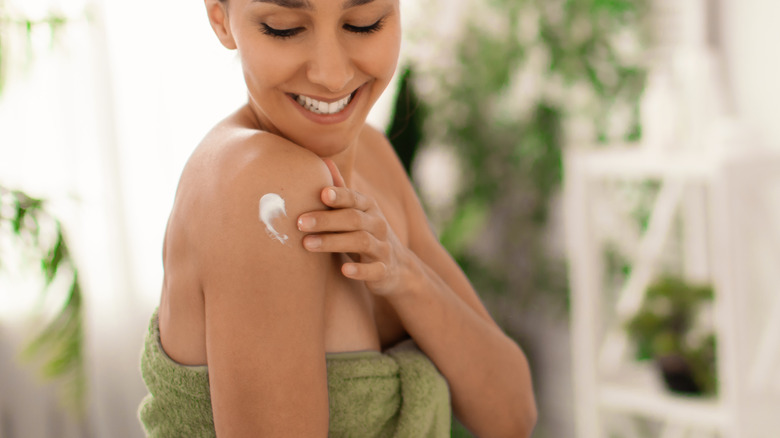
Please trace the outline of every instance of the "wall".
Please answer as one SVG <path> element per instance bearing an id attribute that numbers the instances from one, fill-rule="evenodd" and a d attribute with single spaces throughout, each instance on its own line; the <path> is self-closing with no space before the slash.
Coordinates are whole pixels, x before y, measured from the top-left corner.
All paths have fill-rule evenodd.
<path id="1" fill-rule="evenodd" d="M 722 0 L 722 9 L 721 20 L 726 69 L 733 84 L 734 99 L 737 112 L 759 144 L 780 149 L 780 124 L 777 119 L 780 112 L 780 29 L 778 22 L 780 18 L 780 2 L 773 0 Z"/>

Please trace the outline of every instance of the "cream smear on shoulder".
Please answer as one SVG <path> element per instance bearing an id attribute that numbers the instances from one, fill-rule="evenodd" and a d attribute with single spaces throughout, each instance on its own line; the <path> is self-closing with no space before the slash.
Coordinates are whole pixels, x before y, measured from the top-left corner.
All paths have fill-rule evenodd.
<path id="1" fill-rule="evenodd" d="M 273 220 L 282 215 L 286 217 L 285 202 L 278 194 L 272 193 L 263 195 L 259 202 L 259 218 L 265 225 L 267 233 L 273 238 L 284 244 L 289 237 L 285 234 L 280 234 L 273 226 Z"/>

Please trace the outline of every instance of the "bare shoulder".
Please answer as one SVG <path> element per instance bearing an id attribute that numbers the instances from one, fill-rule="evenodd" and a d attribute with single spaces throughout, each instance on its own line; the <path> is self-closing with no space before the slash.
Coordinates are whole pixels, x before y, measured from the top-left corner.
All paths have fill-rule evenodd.
<path id="1" fill-rule="evenodd" d="M 386 170 L 390 171 L 393 177 L 398 178 L 408 179 L 402 164 L 391 143 L 384 133 L 367 123 L 362 132 L 362 137 L 363 143 L 372 158 L 372 162 Z"/>
<path id="2" fill-rule="evenodd" d="M 295 288 L 306 294 L 315 292 L 302 290 L 308 279 L 321 280 L 322 269 L 314 269 L 300 276 L 301 266 L 324 266 L 325 259 L 304 249 L 301 242 L 304 234 L 297 229 L 296 219 L 302 212 L 325 209 L 319 195 L 322 188 L 333 183 L 325 163 L 311 152 L 275 135 L 257 130 L 236 127 L 221 130 L 216 139 L 207 137 L 193 158 L 193 167 L 185 179 L 199 188 L 200 205 L 196 216 L 191 219 L 198 227 L 196 247 L 201 284 L 206 301 L 248 295 L 240 299 L 253 299 L 258 293 L 264 296 L 282 294 L 286 297 L 296 297 L 288 289 Z"/>
<path id="3" fill-rule="evenodd" d="M 372 126 L 366 124 L 361 134 L 361 151 L 359 157 L 359 165 L 362 174 L 369 175 L 374 185 L 381 187 L 383 191 L 394 194 L 405 204 L 416 200 L 416 195 L 404 167 L 390 142 L 384 133 Z"/>
<path id="4" fill-rule="evenodd" d="M 296 229 L 295 220 L 299 214 L 306 211 L 325 208 L 319 197 L 320 189 L 333 183 L 327 167 L 321 159 L 309 151 L 273 134 L 223 123 L 209 133 L 190 159 L 183 173 L 179 190 L 185 198 L 188 192 L 196 192 L 198 205 L 191 213 L 196 215 L 190 219 L 197 224 L 199 240 L 198 256 L 206 263 L 200 270 L 205 274 L 211 273 L 210 267 L 218 267 L 221 261 L 214 259 L 215 249 L 223 248 L 228 239 L 254 236 L 258 239 L 252 243 L 272 262 L 278 260 L 277 255 L 291 256 L 299 253 L 301 233 Z M 271 216 L 263 217 L 260 204 L 265 198 L 265 212 Z"/>
<path id="5" fill-rule="evenodd" d="M 325 281 L 332 263 L 329 254 L 307 252 L 302 245 L 303 233 L 297 230 L 296 219 L 303 212 L 325 208 L 318 197 L 322 188 L 333 183 L 327 168 L 316 155 L 284 139 L 269 133 L 228 125 L 217 127 L 192 156 L 183 175 L 180 190 L 197 190 L 198 208 L 192 209 L 193 235 L 199 240 L 194 246 L 204 301 L 206 348 L 215 424 L 218 433 L 274 434 L 295 423 L 294 418 L 302 411 L 313 412 L 313 422 L 299 425 L 301 433 L 327 429 L 327 386 L 324 362 L 324 295 Z"/>
<path id="6" fill-rule="evenodd" d="M 389 140 L 384 133 L 367 124 L 362 133 L 363 137 L 363 144 L 366 150 L 364 165 L 370 169 L 370 174 L 376 175 L 375 183 L 380 184 L 396 195 L 403 206 L 405 220 L 410 230 L 423 229 L 428 229 L 427 220 L 414 187 L 401 161 Z"/>
<path id="7" fill-rule="evenodd" d="M 166 235 L 166 268 L 180 263 L 180 259 L 185 255 L 196 274 L 203 292 L 209 292 L 208 282 L 227 263 L 235 263 L 239 247 L 231 246 L 233 241 L 252 242 L 253 247 L 242 247 L 241 250 L 253 250 L 254 256 L 274 265 L 284 263 L 278 256 L 301 257 L 306 255 L 300 244 L 301 234 L 295 226 L 295 219 L 301 212 L 325 208 L 318 197 L 322 187 L 333 183 L 325 163 L 314 154 L 280 137 L 267 133 L 223 122 L 210 132 L 192 154 L 182 173 Z M 260 203 L 264 196 L 277 204 L 272 223 L 269 216 L 264 223 L 260 210 Z M 274 240 L 274 232 L 280 238 L 287 236 L 287 241 Z"/>

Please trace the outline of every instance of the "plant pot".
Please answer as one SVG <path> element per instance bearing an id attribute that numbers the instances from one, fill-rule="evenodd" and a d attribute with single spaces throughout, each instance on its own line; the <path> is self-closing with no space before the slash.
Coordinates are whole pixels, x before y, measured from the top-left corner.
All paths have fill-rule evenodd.
<path id="1" fill-rule="evenodd" d="M 694 379 L 691 366 L 685 358 L 678 354 L 668 354 L 656 358 L 656 363 L 662 374 L 666 386 L 670 391 L 681 394 L 690 395 L 702 395 L 703 391 Z"/>

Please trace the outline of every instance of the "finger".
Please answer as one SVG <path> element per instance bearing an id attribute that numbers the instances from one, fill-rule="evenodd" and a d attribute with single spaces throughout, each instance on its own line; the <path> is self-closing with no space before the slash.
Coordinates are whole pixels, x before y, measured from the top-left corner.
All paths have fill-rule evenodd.
<path id="1" fill-rule="evenodd" d="M 379 238 L 384 238 L 384 234 L 385 227 L 382 226 L 382 219 L 376 216 L 354 208 L 348 208 L 325 211 L 310 212 L 303 214 L 298 218 L 297 224 L 299 231 L 316 233 L 323 232 L 343 232 L 350 231 L 365 230 L 373 234 Z"/>
<path id="2" fill-rule="evenodd" d="M 388 252 L 380 248 L 380 242 L 369 233 L 365 231 L 352 231 L 354 232 L 338 233 L 314 234 L 305 236 L 303 240 L 303 244 L 306 249 L 313 252 L 354 253 L 369 257 L 371 259 L 377 259 Z"/>
<path id="3" fill-rule="evenodd" d="M 385 264 L 381 262 L 374 262 L 372 263 L 346 263 L 342 265 L 342 272 L 346 277 L 357 280 L 368 281 L 379 281 L 384 279 L 387 275 L 387 268 Z"/>
<path id="4" fill-rule="evenodd" d="M 351 189 L 338 187 L 331 187 L 323 190 L 322 195 L 323 203 L 333 208 L 355 208 L 363 211 L 367 211 L 375 205 L 373 199 L 368 197 L 357 191 Z"/>
<path id="5" fill-rule="evenodd" d="M 331 159 L 325 158 L 323 160 L 327 166 L 330 172 L 336 187 L 346 187 L 346 184 L 336 164 Z"/>

